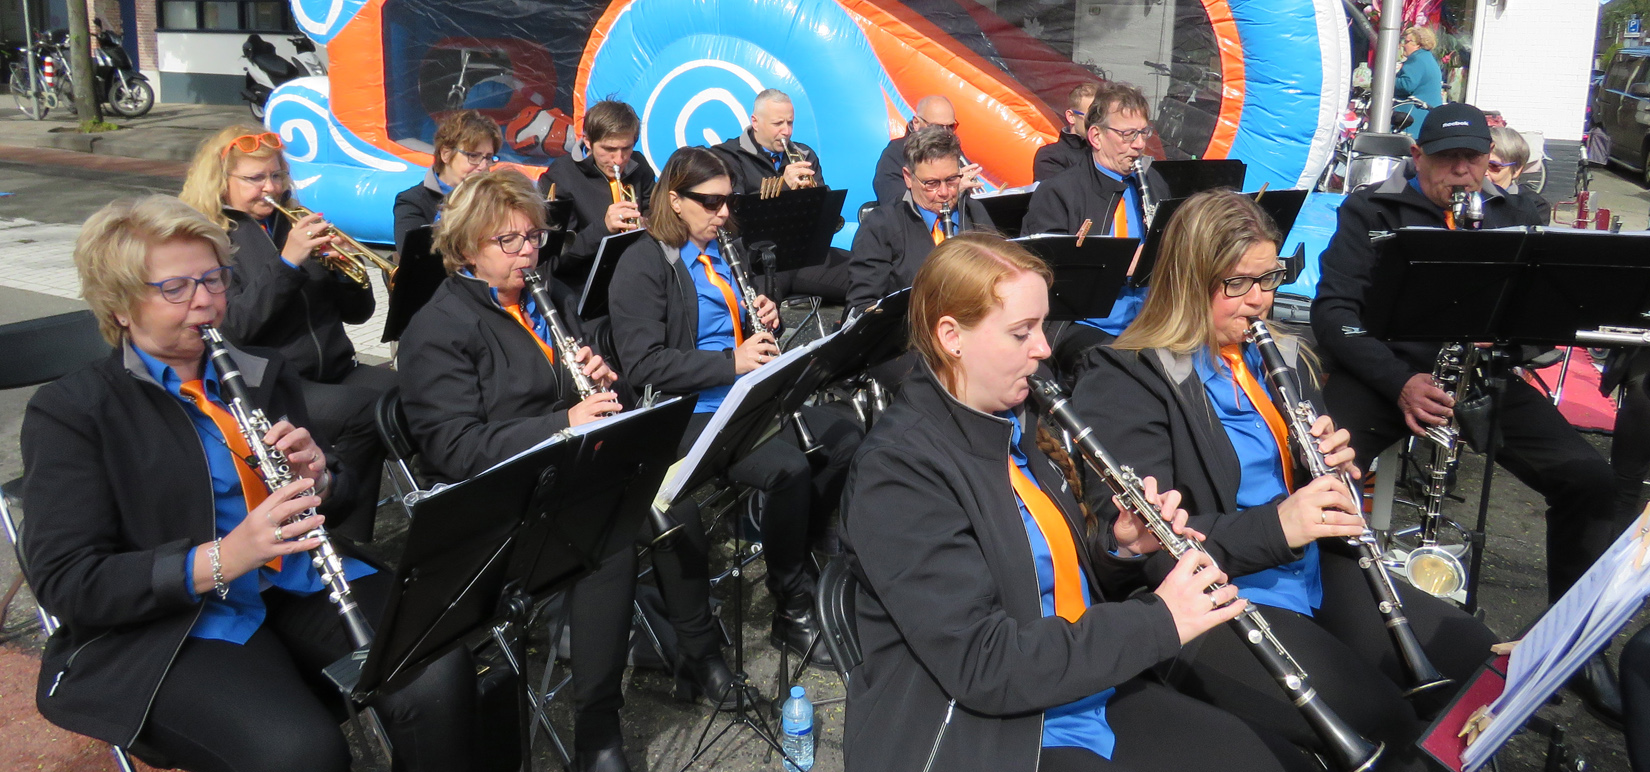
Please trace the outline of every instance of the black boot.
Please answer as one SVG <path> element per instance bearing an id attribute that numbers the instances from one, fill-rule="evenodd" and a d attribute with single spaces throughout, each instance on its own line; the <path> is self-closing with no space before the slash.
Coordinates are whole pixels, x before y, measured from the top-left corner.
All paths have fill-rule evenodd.
<path id="1" fill-rule="evenodd" d="M 808 652 L 810 664 L 827 669 L 835 669 L 835 663 L 822 639 L 815 613 L 813 596 L 807 592 L 788 597 L 775 612 L 770 641 L 776 647 L 786 648 L 800 657 Z"/>
<path id="2" fill-rule="evenodd" d="M 1601 652 L 1588 660 L 1568 683 L 1569 689 L 1580 697 L 1587 710 L 1602 722 L 1618 730 L 1622 730 L 1623 704 L 1618 681 Z"/>
<path id="3" fill-rule="evenodd" d="M 740 680 L 730 669 L 720 652 L 714 652 L 708 656 L 693 658 L 682 656 L 678 658 L 675 670 L 676 675 L 675 696 L 684 701 L 694 701 L 702 694 L 716 710 L 733 710 L 737 706 L 736 693 Z"/>
<path id="4" fill-rule="evenodd" d="M 576 751 L 572 768 L 573 772 L 630 772 L 630 768 L 625 758 L 622 744 L 588 752 L 582 750 Z"/>

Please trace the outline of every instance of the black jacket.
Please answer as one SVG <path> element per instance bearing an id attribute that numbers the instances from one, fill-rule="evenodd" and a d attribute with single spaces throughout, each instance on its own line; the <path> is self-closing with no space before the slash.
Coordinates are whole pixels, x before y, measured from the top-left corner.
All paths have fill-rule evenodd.
<path id="1" fill-rule="evenodd" d="M 281 258 L 281 249 L 292 226 L 282 217 L 276 216 L 273 239 L 252 216 L 237 210 L 223 210 L 232 221 L 228 236 L 236 247 L 235 264 L 222 331 L 231 342 L 244 347 L 256 346 L 277 349 L 303 379 L 334 384 L 355 366 L 355 350 L 342 325 L 361 324 L 371 318 L 376 304 L 371 289 L 359 286 L 312 257 L 295 270 Z"/>
<path id="2" fill-rule="evenodd" d="M 130 745 L 141 730 L 153 698 L 203 605 L 187 592 L 185 560 L 190 549 L 215 537 L 215 504 L 206 453 L 185 406 L 156 383 L 129 346 L 119 346 L 107 358 L 41 388 L 27 405 L 21 435 L 28 517 L 22 540 L 30 587 L 40 602 L 64 624 L 46 643 L 36 695 L 39 712 L 57 726 L 115 744 Z M 297 376 L 276 351 L 231 351 L 255 402 L 272 418 L 284 415 L 301 427 L 308 422 Z M 351 498 L 349 477 L 326 448 L 335 477 L 323 514 Z"/>
<path id="3" fill-rule="evenodd" d="M 1038 148 L 1034 158 L 1034 180 L 1040 182 L 1052 178 L 1066 169 L 1082 165 L 1085 161 L 1092 163 L 1092 149 L 1084 136 L 1062 131 L 1055 142 Z"/>
<path id="4" fill-rule="evenodd" d="M 1123 683 L 1178 652 L 1180 647 L 1171 615 L 1155 595 L 1092 605 L 1076 623 L 1043 615 L 1029 541 L 1008 478 L 1010 424 L 1004 419 L 974 411 L 951 398 L 925 367 L 914 372 L 858 450 L 843 499 L 842 543 L 861 581 L 855 617 L 864 657 L 849 681 L 844 749 L 846 770 L 920 770 L 934 752 L 934 770 L 1033 770 L 1039 762 L 1043 711 Z M 1093 598 L 1116 600 L 1140 583 L 1140 560 L 1123 560 L 1085 537 L 1081 518 L 1059 470 L 1034 446 L 1033 419 L 1022 410 L 1023 448 L 1037 481 L 1061 509 L 1074 535 Z"/>
<path id="5" fill-rule="evenodd" d="M 1042 181 L 1032 195 L 1021 229 L 1023 235 L 1047 233 L 1076 234 L 1085 220 L 1092 220 L 1090 234 L 1101 235 L 1109 233 L 1115 214 L 1115 207 L 1122 202 L 1127 185 L 1104 174 L 1091 161 L 1068 169 Z M 1152 194 L 1158 202 L 1172 197 L 1165 180 L 1155 169 L 1147 169 L 1146 180 Z"/>
<path id="6" fill-rule="evenodd" d="M 398 193 L 394 200 L 393 215 L 393 227 L 395 251 L 398 256 L 404 251 L 406 235 L 420 227 L 434 223 L 445 194 L 441 191 L 436 174 L 431 169 L 422 182 Z"/>
<path id="7" fill-rule="evenodd" d="M 711 387 L 733 384 L 736 378 L 732 349 L 698 350 L 698 305 L 694 281 L 678 250 L 652 238 L 645 238 L 635 243 L 620 257 L 610 287 L 609 305 L 616 356 L 630 384 L 638 391 L 649 384 L 664 395 L 689 395 Z"/>
<path id="8" fill-rule="evenodd" d="M 554 271 L 556 277 L 581 288 L 603 238 L 612 235 L 605 225 L 606 211 L 613 203 L 607 175 L 597 168 L 592 156 L 575 162 L 571 156 L 563 156 L 552 163 L 547 173 L 541 176 L 538 183 L 541 191 L 547 193 L 551 184 L 555 184 L 557 199 L 572 199 L 573 208 L 567 229 L 576 234 L 572 242 L 556 260 Z M 621 182 L 635 187 L 639 209 L 646 215 L 656 179 L 653 171 L 640 155 L 634 155 L 621 171 Z"/>
<path id="9" fill-rule="evenodd" d="M 403 405 L 411 432 L 431 473 L 445 482 L 467 479 L 569 427 L 567 409 L 580 401 L 570 375 L 560 361 L 552 367 L 533 336 L 493 300 L 485 281 L 462 275 L 451 275 L 412 319 L 402 337 L 399 355 Z M 559 309 L 575 309 L 577 298 L 571 289 L 553 279 L 550 284 L 551 297 Z M 584 337 L 577 315 L 562 312 L 561 317 L 570 335 Z"/>
<path id="10" fill-rule="evenodd" d="M 756 195 L 760 193 L 763 179 L 782 176 L 781 170 L 775 170 L 771 156 L 756 144 L 751 130 L 747 129 L 737 137 L 713 147 L 728 163 L 732 174 L 733 193 L 744 195 Z M 812 148 L 802 143 L 792 141 L 812 166 L 816 185 L 825 186 L 826 182 L 818 155 Z"/>
<path id="11" fill-rule="evenodd" d="M 907 190 L 902 173 L 905 163 L 904 147 L 905 136 L 891 140 L 880 155 L 874 171 L 873 186 L 876 202 L 883 207 L 898 202 L 906 194 Z"/>
<path id="12" fill-rule="evenodd" d="M 1177 489 L 1183 494 L 1182 508 L 1191 514 L 1190 525 L 1208 537 L 1204 545 L 1229 576 L 1240 576 L 1300 559 L 1301 555 L 1287 545 L 1275 502 L 1239 511 L 1235 500 L 1241 479 L 1241 464 L 1196 372 L 1190 355 L 1179 355 L 1164 349 L 1129 351 L 1100 346 L 1088 353 L 1087 368 L 1073 392 L 1072 404 L 1118 463 L 1130 466 L 1142 477 L 1155 476 L 1160 490 Z M 1115 513 L 1107 487 L 1091 474 L 1084 489 L 1094 510 Z M 1299 339 L 1279 335 L 1278 347 L 1288 363 L 1298 367 Z M 1314 378 L 1302 377 L 1303 392 L 1323 409 Z M 1165 557 L 1153 556 L 1153 578 L 1160 579 L 1172 566 Z"/>
<path id="13" fill-rule="evenodd" d="M 1310 317 L 1315 338 L 1337 372 L 1346 372 L 1395 403 L 1405 383 L 1413 374 L 1432 371 L 1439 345 L 1424 343 L 1385 343 L 1365 334 L 1362 313 L 1377 253 L 1369 234 L 1411 226 L 1445 227 L 1443 211 L 1408 183 L 1414 175 L 1412 164 L 1379 185 L 1350 194 L 1339 208 L 1337 230 L 1320 258 L 1321 275 Z M 1492 184 L 1487 183 L 1483 195 L 1484 229 L 1539 224 L 1532 208 L 1519 197 L 1506 197 Z"/>
<path id="14" fill-rule="evenodd" d="M 916 273 L 935 246 L 931 233 L 908 193 L 890 203 L 878 206 L 862 220 L 854 238 L 849 266 L 848 309 L 862 309 L 893 292 L 911 285 Z M 993 228 L 993 224 L 983 206 L 972 199 L 967 199 L 961 211 L 959 232 Z"/>

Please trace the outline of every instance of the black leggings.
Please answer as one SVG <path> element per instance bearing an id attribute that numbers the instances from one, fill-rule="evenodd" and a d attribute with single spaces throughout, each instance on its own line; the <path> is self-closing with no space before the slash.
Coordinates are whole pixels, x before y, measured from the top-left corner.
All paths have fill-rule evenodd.
<path id="1" fill-rule="evenodd" d="M 191 638 L 184 642 L 156 695 L 147 723 L 133 750 L 141 758 L 197 772 L 238 772 L 302 770 L 348 772 L 352 757 L 340 728 L 344 708 L 338 692 L 319 671 L 351 651 L 337 614 L 324 592 L 299 597 L 272 589 L 262 594 L 268 610 L 264 623 L 245 645 Z M 374 701 L 394 746 L 395 770 L 461 770 L 469 767 L 475 714 L 475 668 L 467 650 L 460 648 L 433 663 L 411 683 Z M 383 571 L 352 583 L 357 600 L 373 620 L 382 612 L 393 577 Z"/>
<path id="2" fill-rule="evenodd" d="M 1106 759 L 1086 749 L 1064 747 L 1043 749 L 1038 767 L 1041 772 L 1203 772 L 1322 772 L 1315 760 L 1275 733 L 1253 727 L 1234 715 L 1199 702 L 1154 683 L 1135 678 L 1120 686 L 1106 705 L 1106 720 L 1117 737 L 1112 759 Z"/>
<path id="3" fill-rule="evenodd" d="M 1278 639 L 1309 675 L 1313 687 L 1344 721 L 1367 740 L 1387 743 L 1382 770 L 1427 768 L 1413 742 L 1427 726 L 1423 716 L 1444 705 L 1455 688 L 1446 686 L 1416 705 L 1401 694 L 1410 683 L 1355 558 L 1335 551 L 1339 546 L 1320 541 L 1324 602 L 1312 617 L 1273 607 L 1260 607 Z M 1184 648 L 1173 679 L 1179 689 L 1263 726 L 1304 747 L 1322 749 L 1320 739 L 1233 630 L 1223 624 Z M 1459 686 L 1486 660 L 1496 636 L 1475 619 L 1446 602 L 1399 583 L 1398 589 L 1411 625 L 1432 663 Z"/>

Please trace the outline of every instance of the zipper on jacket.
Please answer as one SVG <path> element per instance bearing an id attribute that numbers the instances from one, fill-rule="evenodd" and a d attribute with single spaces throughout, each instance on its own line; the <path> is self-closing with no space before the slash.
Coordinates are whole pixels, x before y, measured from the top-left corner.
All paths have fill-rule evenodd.
<path id="1" fill-rule="evenodd" d="M 952 720 L 956 703 L 955 699 L 951 699 L 948 703 L 946 712 L 934 739 L 930 754 L 922 772 L 931 772 L 945 735 Z"/>
<path id="2" fill-rule="evenodd" d="M 317 369 L 315 381 L 324 382 L 326 358 L 324 350 L 314 327 L 310 305 L 306 294 L 301 290 L 299 296 L 304 306 L 306 329 L 317 351 Z"/>
<path id="3" fill-rule="evenodd" d="M 70 670 L 74 662 L 81 652 L 93 643 L 107 636 L 111 630 L 106 630 L 93 638 L 80 644 L 70 655 L 56 675 L 47 693 L 47 697 L 53 696 L 58 688 L 62 679 Z"/>

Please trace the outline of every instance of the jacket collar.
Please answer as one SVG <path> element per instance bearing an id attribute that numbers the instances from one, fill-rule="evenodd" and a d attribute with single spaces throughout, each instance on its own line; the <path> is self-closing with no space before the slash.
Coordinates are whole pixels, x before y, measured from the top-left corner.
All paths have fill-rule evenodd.
<path id="1" fill-rule="evenodd" d="M 1412 186 L 1409 182 L 1418 174 L 1413 159 L 1406 161 L 1403 167 L 1378 184 L 1371 194 L 1371 198 L 1378 197 L 1387 199 L 1432 211 L 1439 210 L 1435 204 Z M 1487 206 L 1490 200 L 1505 198 L 1503 192 L 1486 178 L 1480 192 Z"/>
<path id="2" fill-rule="evenodd" d="M 752 156 L 765 161 L 771 161 L 771 151 L 758 145 L 754 139 L 753 130 L 747 127 L 740 136 L 739 141 L 739 146 L 741 150 Z"/>
<path id="3" fill-rule="evenodd" d="M 967 450 L 972 455 L 996 460 L 1007 458 L 1012 429 L 1011 423 L 1005 418 L 982 412 L 963 404 L 946 390 L 928 364 L 919 358 L 919 362 L 901 387 L 901 391 L 919 412 L 939 420 L 942 424 L 953 428 Z M 1022 426 L 1026 426 L 1025 406 L 1021 405 L 1013 411 L 1022 419 Z"/>
<path id="4" fill-rule="evenodd" d="M 225 345 L 248 387 L 253 389 L 260 388 L 269 365 L 269 359 L 249 354 L 226 342 Z M 123 339 L 121 346 L 122 367 L 133 377 L 142 382 L 164 389 L 150 374 L 148 368 L 138 354 L 129 339 Z"/>
<path id="5" fill-rule="evenodd" d="M 487 282 L 472 275 L 468 275 L 462 272 L 452 273 L 451 278 L 455 280 L 453 285 L 455 290 L 462 296 L 479 305 L 504 313 L 503 307 L 495 300 L 490 286 Z"/>
<path id="6" fill-rule="evenodd" d="M 1063 131 L 1059 135 L 1058 142 L 1065 144 L 1076 150 L 1091 150 L 1084 135 Z M 1090 157 L 1092 160 L 1092 153 Z"/>
<path id="7" fill-rule="evenodd" d="M 1164 373 L 1177 388 L 1181 386 L 1195 375 L 1194 358 L 1192 354 L 1181 354 L 1165 348 L 1158 348 L 1148 350 L 1155 359 Z M 1292 368 L 1299 367 L 1300 340 L 1292 335 L 1278 335 L 1274 337 L 1279 351 L 1286 363 Z"/>
<path id="8" fill-rule="evenodd" d="M 441 184 L 438 176 L 432 168 L 426 172 L 423 182 L 423 187 L 438 197 L 444 197 L 445 194 L 441 187 Z"/>

